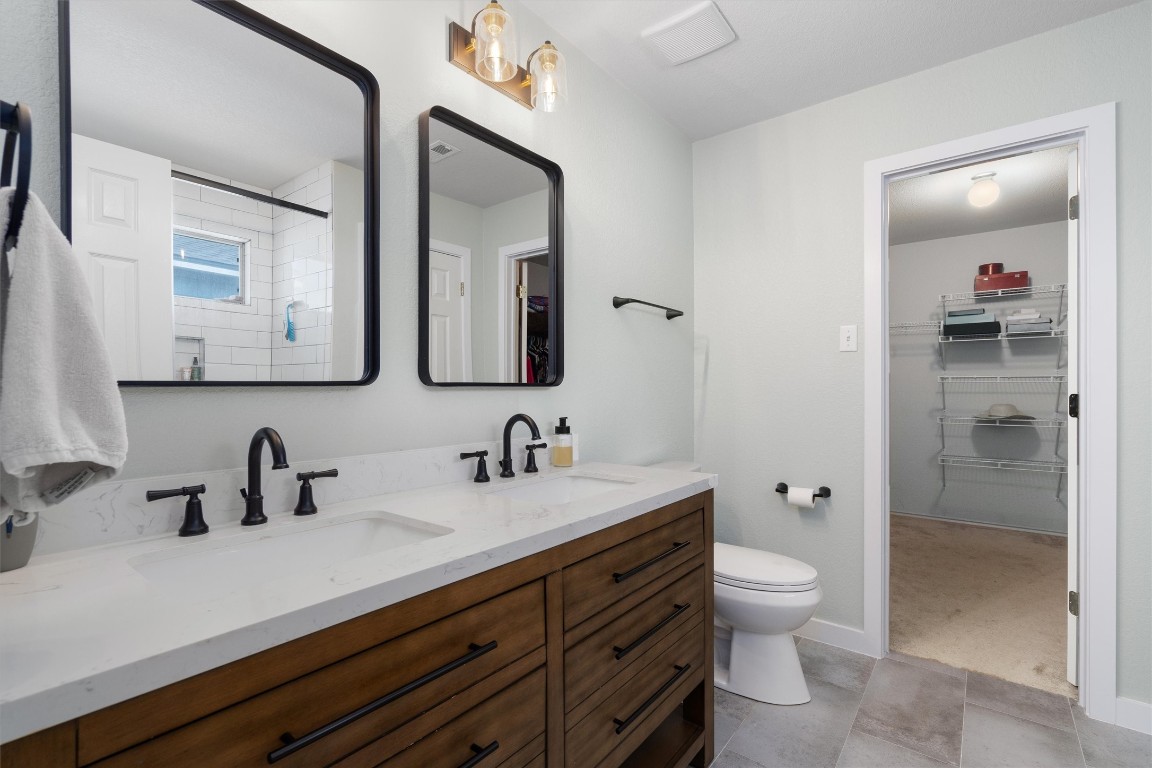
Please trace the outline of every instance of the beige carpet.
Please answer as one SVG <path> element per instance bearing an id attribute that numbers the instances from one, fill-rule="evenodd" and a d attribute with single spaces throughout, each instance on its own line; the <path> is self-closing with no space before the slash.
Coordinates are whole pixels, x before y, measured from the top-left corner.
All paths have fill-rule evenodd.
<path id="1" fill-rule="evenodd" d="M 983 673 L 1062 695 L 1075 696 L 1076 689 L 1065 681 L 1066 649 L 1066 537 L 1022 532 L 892 514 L 890 532 L 890 648 L 894 651 Z"/>

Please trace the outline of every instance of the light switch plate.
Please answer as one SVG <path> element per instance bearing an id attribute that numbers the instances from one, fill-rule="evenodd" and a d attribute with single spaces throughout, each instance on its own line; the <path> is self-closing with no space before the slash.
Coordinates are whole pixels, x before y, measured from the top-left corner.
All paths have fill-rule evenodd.
<path id="1" fill-rule="evenodd" d="M 842 352 L 856 352 L 858 349 L 858 326 L 854 324 L 850 325 L 844 325 L 840 326 L 840 341 L 839 350 Z"/>

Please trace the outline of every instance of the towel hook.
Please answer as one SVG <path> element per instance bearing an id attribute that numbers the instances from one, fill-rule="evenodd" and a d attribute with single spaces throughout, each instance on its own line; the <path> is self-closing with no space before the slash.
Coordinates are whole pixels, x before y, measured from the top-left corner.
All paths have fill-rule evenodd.
<path id="1" fill-rule="evenodd" d="M 12 168 L 16 146 L 19 145 L 19 158 L 16 189 L 12 199 L 12 207 L 7 229 L 4 235 L 5 248 L 15 248 L 29 194 L 32 151 L 32 131 L 30 110 L 26 104 L 19 103 L 11 104 L 0 100 L 0 125 L 5 133 L 2 163 L 0 167 L 0 186 L 9 186 L 11 182 Z"/>

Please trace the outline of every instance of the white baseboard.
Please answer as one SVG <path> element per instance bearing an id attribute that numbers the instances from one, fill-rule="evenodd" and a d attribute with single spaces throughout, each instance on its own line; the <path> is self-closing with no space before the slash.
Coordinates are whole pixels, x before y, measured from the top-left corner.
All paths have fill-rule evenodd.
<path id="1" fill-rule="evenodd" d="M 1142 733 L 1152 735 L 1152 704 L 1121 697 L 1117 697 L 1116 704 L 1116 724 Z"/>
<path id="2" fill-rule="evenodd" d="M 818 619 L 811 619 L 794 633 L 802 637 L 873 657 L 864 630 L 845 626 Z"/>

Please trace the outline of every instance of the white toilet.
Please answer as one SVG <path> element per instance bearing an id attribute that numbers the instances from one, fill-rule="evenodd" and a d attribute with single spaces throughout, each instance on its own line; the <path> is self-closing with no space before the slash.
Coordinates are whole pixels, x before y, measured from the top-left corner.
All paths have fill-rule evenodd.
<path id="1" fill-rule="evenodd" d="M 766 703 L 788 705 L 807 703 L 811 698 L 804 678 L 792 633 L 811 618 L 822 597 L 816 569 L 801 561 L 774 553 L 716 542 L 714 546 L 714 612 L 716 656 L 715 686 Z M 651 466 L 682 471 L 700 471 L 700 464 L 689 461 L 670 461 Z"/>
<path id="2" fill-rule="evenodd" d="M 715 672 L 715 686 L 742 696 L 767 703 L 789 705 L 806 703 L 811 699 L 801 667 L 792 633 L 811 618 L 822 597 L 816 569 L 798 560 L 773 553 L 716 542 L 714 546 L 715 630 L 717 657 Z"/>

